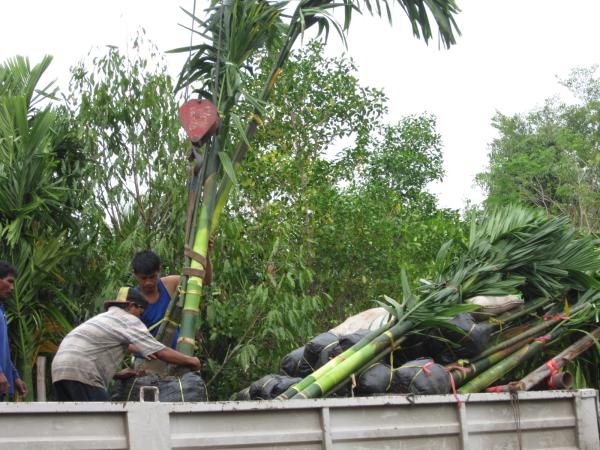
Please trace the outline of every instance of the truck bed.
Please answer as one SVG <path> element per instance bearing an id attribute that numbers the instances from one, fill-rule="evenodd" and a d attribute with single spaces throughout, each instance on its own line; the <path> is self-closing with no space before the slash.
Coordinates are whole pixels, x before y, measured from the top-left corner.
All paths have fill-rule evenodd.
<path id="1" fill-rule="evenodd" d="M 460 403 L 454 395 L 410 396 L 403 395 L 333 399 L 192 403 L 0 403 L 0 450 L 37 449 L 47 450 L 84 449 L 131 449 L 135 450 L 198 449 L 391 449 L 478 449 L 599 449 L 597 391 L 589 389 L 574 391 L 523 392 L 514 397 L 509 394 L 481 394 L 459 395 Z"/>

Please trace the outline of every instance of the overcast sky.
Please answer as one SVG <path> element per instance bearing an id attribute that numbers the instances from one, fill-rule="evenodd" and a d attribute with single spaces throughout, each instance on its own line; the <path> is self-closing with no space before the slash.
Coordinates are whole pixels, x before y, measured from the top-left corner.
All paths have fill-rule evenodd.
<path id="1" fill-rule="evenodd" d="M 462 11 L 456 18 L 463 35 L 451 50 L 439 49 L 436 41 L 427 45 L 413 38 L 401 8 L 394 8 L 394 23 L 391 28 L 384 20 L 356 17 L 350 31 L 348 53 L 356 60 L 362 84 L 383 89 L 389 98 L 389 122 L 395 122 L 405 115 L 426 112 L 436 115 L 444 144 L 446 178 L 442 183 L 432 187 L 443 207 L 462 208 L 467 200 L 481 202 L 482 194 L 473 184 L 474 175 L 485 169 L 489 142 L 496 136 L 490 122 L 496 111 L 508 114 L 526 112 L 542 105 L 546 97 L 565 94 L 556 77 L 565 78 L 573 67 L 600 64 L 600 0 L 456 0 Z M 16 54 L 28 56 L 34 64 L 46 53 L 55 56 L 49 74 L 64 86 L 68 80 L 68 69 L 95 47 L 115 45 L 125 48 L 140 26 L 146 29 L 148 36 L 162 51 L 189 44 L 189 33 L 177 24 L 190 22 L 179 6 L 192 10 L 193 0 L 106 0 L 99 2 L 76 0 L 0 0 L 2 19 L 0 30 L 0 61 Z M 182 63 L 182 56 L 166 56 L 170 72 L 176 74 Z M 330 54 L 337 55 L 344 51 L 340 43 L 332 39 L 327 50 Z M 205 4 L 205 0 L 197 0 L 197 12 Z"/>

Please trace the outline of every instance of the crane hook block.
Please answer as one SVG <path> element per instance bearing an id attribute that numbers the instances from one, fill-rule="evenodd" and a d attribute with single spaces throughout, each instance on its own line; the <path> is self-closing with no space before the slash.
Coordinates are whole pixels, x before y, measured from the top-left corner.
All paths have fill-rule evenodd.
<path id="1" fill-rule="evenodd" d="M 195 99 L 191 99 L 179 107 L 179 117 L 185 131 L 192 143 L 199 144 L 216 133 L 220 123 L 219 115 L 217 109 L 213 103 L 206 99 L 201 101 Z"/>

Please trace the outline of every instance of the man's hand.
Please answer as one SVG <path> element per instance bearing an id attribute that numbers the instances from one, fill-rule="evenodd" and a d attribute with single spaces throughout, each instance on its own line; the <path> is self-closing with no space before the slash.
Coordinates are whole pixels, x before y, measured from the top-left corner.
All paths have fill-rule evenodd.
<path id="1" fill-rule="evenodd" d="M 126 368 L 116 373 L 113 377 L 116 379 L 125 379 L 137 376 L 141 376 L 145 375 L 145 371 L 143 370 L 136 371 L 135 369 L 131 368 Z"/>
<path id="2" fill-rule="evenodd" d="M 189 367 L 194 371 L 200 370 L 201 366 L 200 360 L 196 357 L 188 356 L 182 353 L 167 347 L 164 348 L 156 353 L 157 357 L 161 360 L 174 365 L 185 366 Z"/>
<path id="3" fill-rule="evenodd" d="M 28 389 L 26 384 L 19 378 L 14 382 L 17 393 L 22 397 L 26 397 L 28 392 Z"/>
<path id="4" fill-rule="evenodd" d="M 4 395 L 7 394 L 8 394 L 9 386 L 8 381 L 4 373 L 0 372 L 0 394 Z"/>
<path id="5" fill-rule="evenodd" d="M 201 365 L 200 360 L 196 357 L 190 357 L 190 362 L 188 365 L 195 371 L 199 371 L 201 367 Z"/>
<path id="6" fill-rule="evenodd" d="M 128 344 L 128 352 L 133 353 L 139 353 L 139 351 L 135 344 Z"/>

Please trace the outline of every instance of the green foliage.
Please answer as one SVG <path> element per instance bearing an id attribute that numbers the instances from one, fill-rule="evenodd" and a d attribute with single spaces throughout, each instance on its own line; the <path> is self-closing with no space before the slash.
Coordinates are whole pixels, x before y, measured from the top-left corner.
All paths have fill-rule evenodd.
<path id="1" fill-rule="evenodd" d="M 579 103 L 569 104 L 550 99 L 542 109 L 523 115 L 508 116 L 497 113 L 493 123 L 500 133 L 500 137 L 494 140 L 491 146 L 489 171 L 478 176 L 478 181 L 488 192 L 487 204 L 491 206 L 517 203 L 542 207 L 550 214 L 561 214 L 570 216 L 579 227 L 591 231 L 598 231 L 597 223 L 600 217 L 599 176 L 600 159 L 597 154 L 600 141 L 597 126 L 600 116 L 600 80 L 594 77 L 598 67 L 573 70 L 570 77 L 563 82 L 579 99 Z"/>
<path id="2" fill-rule="evenodd" d="M 432 116 L 409 117 L 392 127 L 381 122 L 387 101 L 380 91 L 362 87 L 357 80 L 352 62 L 343 58 L 324 58 L 322 44 L 313 42 L 292 56 L 274 88 L 269 106 L 265 111 L 264 126 L 258 129 L 253 147 L 238 174 L 238 188 L 226 212 L 213 258 L 215 276 L 207 297 L 206 320 L 202 324 L 205 348 L 200 353 L 210 355 L 206 377 L 212 379 L 211 388 L 221 398 L 246 385 L 247 381 L 265 373 L 278 371 L 279 361 L 287 352 L 351 314 L 373 306 L 373 301 L 383 293 L 401 297 L 400 270 L 407 266 L 412 279 L 431 274 L 437 249 L 449 239 L 460 239 L 465 233 L 457 212 L 437 211 L 434 199 L 423 190 L 428 182 L 441 176 L 441 145 Z M 272 311 L 265 316 L 261 311 L 264 294 Z M 258 70 L 263 74 L 270 63 L 267 57 Z M 250 364 L 248 371 L 242 373 L 232 368 Z M 276 269 L 277 289 L 269 274 Z M 270 255 L 276 241 L 275 261 Z"/>
<path id="3" fill-rule="evenodd" d="M 507 207 L 489 211 L 480 223 L 473 222 L 468 244 L 462 255 L 448 262 L 442 253 L 437 261 L 441 269 L 434 281 L 423 286 L 422 290 L 436 297 L 452 297 L 459 302 L 478 295 L 504 295 L 521 293 L 528 299 L 543 297 L 559 300 L 572 290 L 585 291 L 594 286 L 586 275 L 600 269 L 600 258 L 594 242 L 590 236 L 578 234 L 567 217 L 548 217 L 541 211 L 518 207 Z"/>
<path id="4" fill-rule="evenodd" d="M 126 282 L 131 258 L 136 250 L 154 248 L 162 258 L 165 273 L 173 271 L 181 265 L 183 242 L 185 190 L 186 163 L 185 146 L 181 135 L 176 102 L 172 95 L 173 86 L 155 47 L 147 42 L 141 33 L 133 42 L 132 50 L 127 57 L 116 48 L 109 48 L 106 54 L 93 57 L 90 64 L 81 63 L 73 69 L 68 105 L 77 128 L 77 134 L 82 141 L 86 173 L 85 183 L 93 192 L 93 199 L 85 208 L 84 214 L 101 250 L 91 249 L 87 257 L 102 273 L 97 274 L 98 289 L 95 293 L 95 302 L 101 301 L 114 295 L 118 286 Z"/>
<path id="5" fill-rule="evenodd" d="M 268 233 L 259 225 L 250 227 L 237 217 L 228 217 L 223 222 L 223 239 L 218 239 L 215 251 L 215 272 L 219 275 L 209 290 L 202 322 L 203 341 L 200 354 L 207 362 L 206 378 L 213 397 L 228 398 L 231 393 L 245 387 L 247 380 L 257 378 L 262 374 L 278 370 L 280 358 L 290 350 L 302 344 L 320 331 L 316 326 L 318 316 L 322 312 L 328 301 L 328 296 L 311 294 L 310 289 L 315 275 L 305 264 L 306 256 L 303 249 L 289 240 L 290 229 L 284 224 Z"/>
<path id="6" fill-rule="evenodd" d="M 182 71 L 178 87 L 188 87 L 196 81 L 204 85 L 197 90 L 203 97 L 210 98 L 219 112 L 220 122 L 217 136 L 206 136 L 203 169 L 193 177 L 194 182 L 202 186 L 202 196 L 198 195 L 190 212 L 195 218 L 195 228 L 190 237 L 190 247 L 202 256 L 207 256 L 209 235 L 215 231 L 233 185 L 232 167 L 237 168 L 245 157 L 268 106 L 268 100 L 298 37 L 313 25 L 318 24 L 318 34 L 324 33 L 327 39 L 330 25 L 334 27 L 343 39 L 348 28 L 353 11 L 360 11 L 357 3 L 349 0 L 344 2 L 301 0 L 290 16 L 281 14 L 288 2 L 269 2 L 233 0 L 227 3 L 211 2 L 206 21 L 193 17 L 200 24 L 198 34 L 204 39 L 203 43 L 189 50 L 191 54 Z M 441 41 L 448 47 L 454 43 L 454 31 L 456 27 L 453 16 L 459 11 L 452 0 L 417 2 L 398 1 L 410 20 L 414 35 L 427 41 L 431 36 L 429 11 L 439 28 Z M 181 282 L 186 287 L 182 300 L 181 336 L 185 338 L 178 343 L 178 349 L 185 353 L 192 353 L 191 341 L 194 330 L 203 279 L 193 276 Z M 252 65 L 261 52 L 272 52 L 276 54 L 265 79 L 253 76 Z M 391 21 L 387 0 L 364 1 L 368 13 L 382 15 L 381 5 L 385 5 Z M 333 9 L 344 6 L 345 19 L 343 30 L 332 14 Z M 248 80 L 260 81 L 257 91 L 242 88 L 256 84 Z M 245 129 L 241 123 L 246 111 L 250 117 Z M 230 134 L 230 126 L 238 133 Z"/>
<path id="7" fill-rule="evenodd" d="M 69 258 L 74 251 L 74 242 L 70 239 L 76 232 L 76 212 L 71 209 L 76 193 L 69 189 L 69 177 L 74 174 L 57 159 L 58 144 L 63 138 L 58 122 L 59 114 L 48 105 L 42 106 L 51 85 L 41 90 L 36 87 L 51 61 L 51 57 L 45 57 L 41 63 L 31 67 L 28 60 L 22 57 L 15 57 L 0 65 L 0 166 L 0 254 L 16 266 L 19 273 L 16 282 L 14 295 L 10 298 L 7 313 L 13 353 L 18 359 L 18 366 L 22 377 L 31 388 L 29 398 L 33 397 L 32 368 L 40 348 L 49 340 L 54 341 L 71 327 L 71 316 L 77 309 L 75 304 L 62 290 L 67 276 Z"/>
<path id="8" fill-rule="evenodd" d="M 434 116 L 408 116 L 394 126 L 384 127 L 382 138 L 376 139 L 373 143 L 364 183 L 372 191 L 385 189 L 408 201 L 414 201 L 421 196 L 429 183 L 436 180 L 441 181 L 443 173 L 442 164 L 442 150 L 441 137 L 435 130 L 436 122 Z"/>
<path id="9" fill-rule="evenodd" d="M 455 212 L 436 210 L 434 198 L 425 192 L 426 183 L 442 177 L 440 136 L 435 132 L 435 119 L 430 116 L 414 116 L 405 118 L 395 125 L 386 125 L 381 118 L 387 110 L 387 100 L 381 91 L 360 86 L 354 65 L 347 58 L 324 58 L 322 43 L 312 42 L 290 59 L 271 96 L 271 103 L 264 116 L 264 126 L 258 129 L 254 148 L 241 168 L 238 214 L 258 223 L 270 224 L 284 221 L 293 227 L 297 245 L 303 245 L 307 253 L 307 263 L 316 273 L 313 289 L 330 294 L 333 299 L 330 313 L 320 326 L 324 328 L 352 313 L 371 307 L 374 299 L 383 293 L 393 296 L 401 294 L 399 278 L 401 268 L 405 267 L 414 279 L 430 274 L 437 249 L 445 241 L 462 236 L 463 230 L 460 218 Z"/>
<path id="10" fill-rule="evenodd" d="M 562 82 L 576 98 L 576 102 L 570 104 L 549 99 L 543 108 L 523 115 L 509 116 L 497 113 L 493 123 L 500 135 L 491 144 L 489 171 L 478 175 L 478 181 L 488 192 L 487 205 L 491 207 L 500 205 L 517 204 L 540 207 L 546 214 L 567 216 L 583 232 L 597 232 L 600 212 L 598 148 L 600 144 L 598 125 L 600 118 L 600 81 L 597 76 L 597 65 L 589 68 L 574 69 L 568 78 Z M 524 274 L 527 278 L 527 292 L 539 292 L 560 300 L 561 295 L 557 288 L 562 284 L 565 289 L 574 288 L 582 291 L 587 287 L 598 289 L 596 277 L 576 272 L 583 270 L 598 270 L 593 267 L 596 256 L 589 253 L 584 257 L 583 247 L 591 248 L 592 243 L 586 243 L 572 231 L 562 238 L 552 237 L 554 232 L 541 236 L 530 245 L 520 244 L 514 256 L 524 258 L 537 252 L 546 260 L 532 272 Z M 597 387 L 597 349 L 591 349 L 569 366 L 575 376 L 575 387 Z M 576 327 L 588 328 L 598 321 L 596 302 L 580 302 L 574 308 L 582 307 L 569 322 Z M 543 355 L 547 360 L 574 341 L 566 332 Z M 518 369 L 522 376 L 540 364 L 542 358 L 538 358 Z M 558 225 L 561 220 L 566 223 L 565 219 L 540 219 Z"/>
<path id="11" fill-rule="evenodd" d="M 253 57 L 257 51 L 272 47 L 273 41 L 280 40 L 285 31 L 280 18 L 285 2 L 241 1 L 235 0 L 230 7 L 220 2 L 213 2 L 207 19 L 203 20 L 186 11 L 198 25 L 196 32 L 207 42 L 191 47 L 194 54 L 183 68 L 177 88 L 197 82 L 204 87 L 198 91 L 200 96 L 213 100 L 217 97 L 229 99 L 222 109 L 227 112 L 235 101 L 236 96 L 241 95 L 248 96 L 250 93 L 244 89 L 243 79 L 252 74 L 253 68 L 251 64 Z M 172 52 L 191 51 L 188 47 L 174 50 Z"/>

